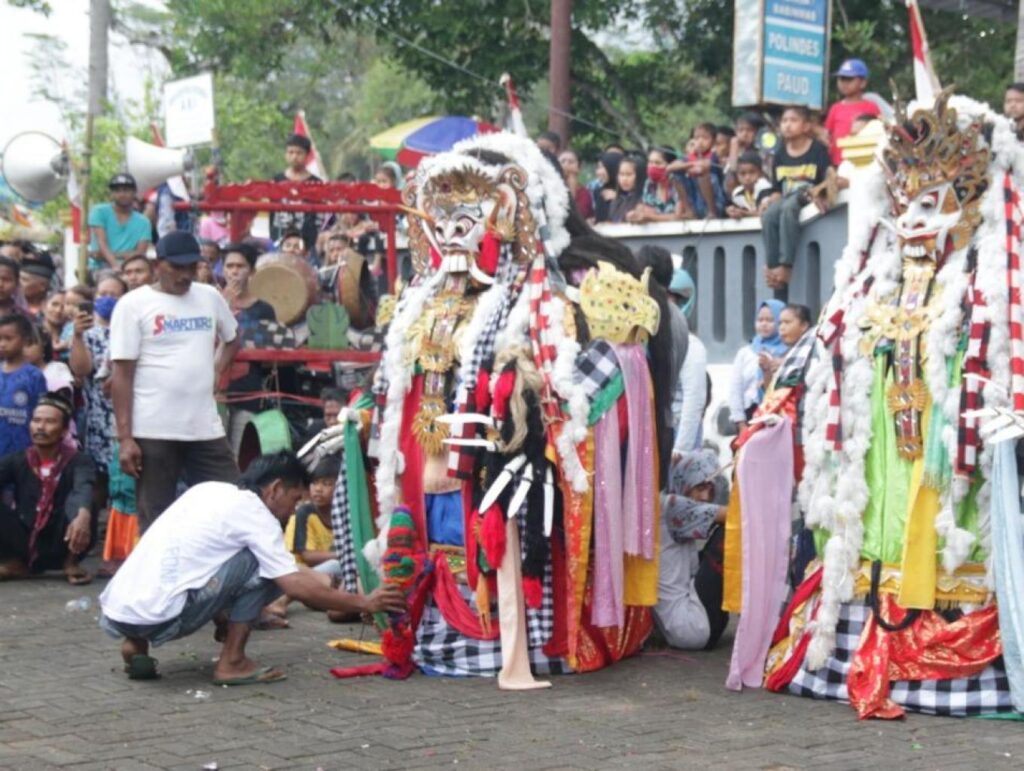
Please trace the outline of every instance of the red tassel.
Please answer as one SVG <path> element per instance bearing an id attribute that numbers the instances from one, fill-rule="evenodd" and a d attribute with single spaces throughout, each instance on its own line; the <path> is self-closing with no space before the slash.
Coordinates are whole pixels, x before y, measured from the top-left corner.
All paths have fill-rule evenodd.
<path id="1" fill-rule="evenodd" d="M 436 270 L 440 267 L 442 260 L 440 253 L 433 247 L 431 247 L 430 252 L 430 260 L 432 268 Z"/>
<path id="2" fill-rule="evenodd" d="M 414 636 L 405 623 L 385 629 L 381 637 L 381 643 L 382 653 L 389 663 L 401 666 L 411 659 L 415 641 Z"/>
<path id="3" fill-rule="evenodd" d="M 497 234 L 489 229 L 484 235 L 481 241 L 479 254 L 476 261 L 479 268 L 492 277 L 496 273 L 500 254 L 500 248 L 501 242 Z"/>
<path id="4" fill-rule="evenodd" d="M 500 564 L 506 548 L 506 525 L 502 510 L 495 503 L 484 514 L 480 528 L 480 542 L 486 558 L 492 568 L 497 568 Z"/>
<path id="5" fill-rule="evenodd" d="M 492 412 L 496 420 L 504 421 L 508 414 L 508 404 L 510 397 L 515 385 L 515 368 L 508 368 L 498 378 L 494 387 L 493 404 Z"/>
<path id="6" fill-rule="evenodd" d="M 475 396 L 476 412 L 485 414 L 490 404 L 490 372 L 486 369 L 481 369 L 478 374 L 477 383 L 475 390 Z"/>
<path id="7" fill-rule="evenodd" d="M 522 584 L 525 602 L 527 607 L 535 609 L 539 609 L 542 604 L 542 595 L 543 593 L 541 579 L 538 577 L 529 576 L 531 577 L 523 577 Z"/>

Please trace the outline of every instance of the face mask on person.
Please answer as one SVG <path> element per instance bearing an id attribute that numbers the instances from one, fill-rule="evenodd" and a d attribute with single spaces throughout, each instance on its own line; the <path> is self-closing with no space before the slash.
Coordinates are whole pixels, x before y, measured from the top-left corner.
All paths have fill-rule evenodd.
<path id="1" fill-rule="evenodd" d="M 100 296 L 95 300 L 94 310 L 99 317 L 106 321 L 110 321 L 115 306 L 119 298 L 108 296 Z"/>
<path id="2" fill-rule="evenodd" d="M 666 179 L 667 175 L 666 167 L 663 166 L 647 165 L 647 177 L 656 184 L 660 184 Z"/>

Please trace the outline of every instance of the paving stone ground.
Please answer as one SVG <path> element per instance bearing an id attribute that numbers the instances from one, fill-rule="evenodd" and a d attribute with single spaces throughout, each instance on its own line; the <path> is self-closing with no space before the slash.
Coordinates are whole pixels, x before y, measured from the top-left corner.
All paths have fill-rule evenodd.
<path id="1" fill-rule="evenodd" d="M 209 680 L 217 647 L 207 631 L 156 650 L 164 677 L 156 682 L 130 683 L 120 671 L 116 644 L 97 629 L 95 600 L 103 584 L 74 589 L 56 577 L 0 586 L 0 769 L 200 769 L 214 762 L 219 769 L 479 768 L 562 769 L 627 768 L 811 769 L 1007 769 L 1024 767 L 1024 725 L 1008 721 L 962 720 L 915 716 L 899 722 L 858 722 L 849 706 L 751 691 L 738 694 L 724 690 L 729 644 L 710 654 L 647 653 L 600 673 L 555 678 L 551 690 L 522 694 L 499 692 L 493 680 L 414 677 L 400 684 L 377 678 L 337 681 L 327 671 L 332 666 L 367 662 L 365 657 L 328 650 L 324 643 L 333 636 L 359 636 L 359 627 L 329 625 L 322 615 L 293 605 L 292 630 L 254 634 L 249 650 L 259 661 L 286 669 L 290 678 L 278 684 L 232 689 L 211 687 Z M 67 612 L 64 604 L 83 595 L 93 600 L 89 611 Z"/>

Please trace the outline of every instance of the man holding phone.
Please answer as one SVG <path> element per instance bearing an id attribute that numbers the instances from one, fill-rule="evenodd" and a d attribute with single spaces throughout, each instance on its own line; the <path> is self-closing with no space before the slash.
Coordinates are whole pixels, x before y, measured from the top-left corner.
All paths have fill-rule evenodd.
<path id="1" fill-rule="evenodd" d="M 227 370 L 240 346 L 236 322 L 226 302 L 214 287 L 195 283 L 196 265 L 202 258 L 197 240 L 190 234 L 173 230 L 157 242 L 156 283 L 133 290 L 116 305 L 111 325 L 112 392 L 122 471 L 138 479 L 139 527 L 144 530 L 173 502 L 179 477 L 183 472 L 189 486 L 208 481 L 234 482 L 239 473 L 217 410 L 214 393 L 216 379 Z"/>

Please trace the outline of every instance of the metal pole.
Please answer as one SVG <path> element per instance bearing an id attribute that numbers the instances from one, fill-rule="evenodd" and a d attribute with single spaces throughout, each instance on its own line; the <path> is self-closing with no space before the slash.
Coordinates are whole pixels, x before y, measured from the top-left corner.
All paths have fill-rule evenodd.
<path id="1" fill-rule="evenodd" d="M 87 283 L 87 264 L 89 237 L 88 219 L 90 201 L 89 190 L 91 172 L 95 117 L 102 114 L 108 98 L 107 84 L 108 76 L 108 36 L 111 19 L 110 0 L 90 0 L 89 95 L 81 173 L 81 193 L 82 223 L 78 264 L 78 280 L 83 283 Z"/>
<path id="2" fill-rule="evenodd" d="M 1017 82 L 1024 80 L 1024 0 L 1021 0 L 1018 4 L 1018 18 L 1016 36 L 1016 41 L 1014 63 L 1014 81 Z"/>
<path id="3" fill-rule="evenodd" d="M 570 80 L 571 28 L 572 0 L 551 0 L 551 31 L 549 55 L 549 74 L 550 90 L 548 128 L 561 136 L 563 146 L 568 146 L 570 138 L 570 124 L 568 116 L 571 107 Z"/>

